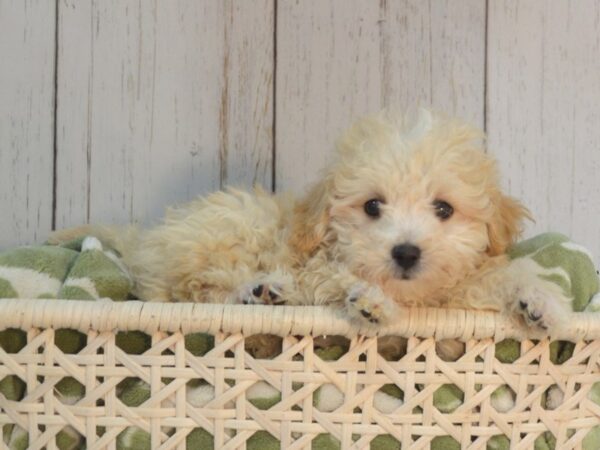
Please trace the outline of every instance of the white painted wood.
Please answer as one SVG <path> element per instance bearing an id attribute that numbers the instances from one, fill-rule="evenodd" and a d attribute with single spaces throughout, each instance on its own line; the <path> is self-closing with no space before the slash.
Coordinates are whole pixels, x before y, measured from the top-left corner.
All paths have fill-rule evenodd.
<path id="1" fill-rule="evenodd" d="M 385 105 L 403 108 L 415 105 L 420 105 L 456 115 L 480 127 L 484 126 L 485 41 L 485 2 L 478 0 L 459 1 L 441 0 L 427 2 L 412 0 L 384 1 L 383 44 L 383 99 Z"/>
<path id="2" fill-rule="evenodd" d="M 45 238 L 52 225 L 54 94 L 54 58 L 55 6 L 53 1 L 25 2 L 21 0 L 0 0 L 0 210 L 0 250 L 11 245 L 39 242 Z"/>
<path id="3" fill-rule="evenodd" d="M 298 2 L 289 1 L 278 1 L 277 43 L 276 120 L 276 189 L 298 191 L 319 178 L 321 170 L 331 159 L 335 137 L 356 117 L 379 109 L 381 101 L 380 58 L 380 14 L 378 2 L 358 0 L 335 0 L 331 1 L 311 0 Z"/>
<path id="4" fill-rule="evenodd" d="M 145 2 L 123 1 L 60 0 L 58 135 L 58 167 L 57 225 L 62 227 L 84 222 L 146 222 L 162 215 L 164 206 L 184 201 L 232 181 L 247 186 L 255 182 L 270 187 L 272 147 L 273 0 L 265 0 L 259 3 L 181 0 L 177 2 L 151 1 Z"/>
<path id="5" fill-rule="evenodd" d="M 528 228 L 528 234 L 550 230 L 560 231 L 570 235 L 600 255 L 600 176 L 600 106 L 600 4 L 596 1 L 545 1 L 532 2 L 490 2 L 488 49 L 488 117 L 489 148 L 498 156 L 507 187 L 511 193 L 522 199 L 531 210 L 537 222 Z"/>
<path id="6" fill-rule="evenodd" d="M 230 184 L 247 186 L 256 183 L 271 187 L 274 130 L 276 135 L 275 168 L 277 190 L 301 191 L 331 158 L 335 138 L 358 116 L 388 106 L 404 108 L 421 103 L 487 126 L 490 151 L 498 156 L 507 189 L 531 208 L 538 222 L 527 233 L 553 229 L 570 234 L 600 255 L 600 126 L 600 4 L 597 0 L 515 1 L 488 1 L 486 39 L 486 2 L 475 0 L 329 0 L 277 0 L 277 37 L 274 31 L 275 1 L 58 0 L 58 39 L 55 43 L 55 1 L 0 0 L 0 207 L 0 247 L 43 240 L 52 223 L 53 173 L 54 48 L 58 46 L 56 223 L 58 228 L 88 222 L 147 222 L 162 215 L 163 207 Z"/>
<path id="7" fill-rule="evenodd" d="M 92 154 L 91 137 L 93 104 L 89 100 L 91 95 L 93 46 L 92 33 L 93 22 L 91 1 L 68 1 L 58 0 L 58 44 L 56 134 L 57 150 L 56 184 L 57 198 L 55 215 L 57 228 L 86 223 L 89 215 L 89 186 Z"/>
<path id="8" fill-rule="evenodd" d="M 276 167 L 278 188 L 300 190 L 319 176 L 319 172 L 331 157 L 335 138 L 357 117 L 387 106 L 402 110 L 418 105 L 433 107 L 465 118 L 480 126 L 484 123 L 485 13 L 485 3 L 478 0 L 460 1 L 352 1 L 339 0 L 330 2 L 310 1 L 297 2 L 283 1 L 278 4 L 277 105 Z"/>
<path id="9" fill-rule="evenodd" d="M 221 184 L 248 187 L 257 184 L 271 191 L 272 185 L 274 78 L 274 43 L 275 0 L 255 0 L 251 2 L 228 0 L 225 4 L 225 27 L 224 36 L 225 42 L 222 77 L 224 82 L 220 115 L 221 144 Z"/>

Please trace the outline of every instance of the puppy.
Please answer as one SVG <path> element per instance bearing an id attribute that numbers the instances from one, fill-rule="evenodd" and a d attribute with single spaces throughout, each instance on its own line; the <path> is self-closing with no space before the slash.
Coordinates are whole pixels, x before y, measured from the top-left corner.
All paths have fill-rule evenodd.
<path id="1" fill-rule="evenodd" d="M 233 189 L 216 193 L 170 210 L 161 226 L 147 230 L 95 227 L 56 233 L 54 242 L 85 233 L 95 234 L 119 250 L 135 281 L 135 294 L 144 300 L 163 301 L 330 305 L 343 308 L 352 320 L 386 324 L 398 315 L 397 305 L 411 305 L 489 309 L 515 313 L 531 324 L 549 329 L 560 325 L 570 301 L 550 283 L 541 283 L 535 275 L 510 262 L 504 252 L 519 235 L 528 212 L 518 201 L 501 193 L 495 162 L 482 148 L 483 134 L 462 123 L 423 110 L 413 119 L 385 112 L 359 121 L 339 140 L 337 158 L 322 178 L 301 200 L 270 194 L 258 189 L 252 193 Z"/>

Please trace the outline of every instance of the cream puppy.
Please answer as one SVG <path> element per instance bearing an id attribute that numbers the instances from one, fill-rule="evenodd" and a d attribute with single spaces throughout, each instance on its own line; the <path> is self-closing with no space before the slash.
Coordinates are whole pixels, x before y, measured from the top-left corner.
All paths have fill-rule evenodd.
<path id="1" fill-rule="evenodd" d="M 95 227 L 56 233 L 55 242 L 90 231 L 118 249 L 135 280 L 135 292 L 140 298 L 157 301 L 312 304 L 340 307 L 354 320 L 385 324 L 398 316 L 397 305 L 419 305 L 445 307 L 493 309 L 522 316 L 526 322 L 545 328 L 559 327 L 569 308 L 569 302 L 554 284 L 542 282 L 532 273 L 510 262 L 504 251 L 519 236 L 523 219 L 529 214 L 520 203 L 502 193 L 494 160 L 482 148 L 483 134 L 458 121 L 422 111 L 413 120 L 386 112 L 359 121 L 339 140 L 337 158 L 321 179 L 300 201 L 258 190 L 253 193 L 230 189 L 170 210 L 161 226 L 147 230 Z"/>

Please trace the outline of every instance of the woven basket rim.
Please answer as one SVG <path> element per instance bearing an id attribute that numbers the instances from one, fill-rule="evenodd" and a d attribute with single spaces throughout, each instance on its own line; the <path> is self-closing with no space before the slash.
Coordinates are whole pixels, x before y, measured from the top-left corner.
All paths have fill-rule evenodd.
<path id="1" fill-rule="evenodd" d="M 398 320 L 392 325 L 381 327 L 357 324 L 349 321 L 338 311 L 320 306 L 281 306 L 184 303 L 168 303 L 133 301 L 116 302 L 106 299 L 95 301 L 47 299 L 0 299 L 0 329 L 15 328 L 21 329 L 38 328 L 70 328 L 85 332 L 92 330 L 100 332 L 139 330 L 148 333 L 161 332 L 181 332 L 185 334 L 196 332 L 216 333 L 271 334 L 280 336 L 293 335 L 304 335 L 381 336 L 392 335 L 396 336 L 462 340 L 492 338 L 497 341 L 508 338 L 523 339 L 536 339 L 545 337 L 522 326 L 502 314 L 486 311 L 439 308 L 400 308 Z M 574 313 L 567 328 L 551 338 L 570 340 L 588 340 L 600 338 L 600 313 Z"/>

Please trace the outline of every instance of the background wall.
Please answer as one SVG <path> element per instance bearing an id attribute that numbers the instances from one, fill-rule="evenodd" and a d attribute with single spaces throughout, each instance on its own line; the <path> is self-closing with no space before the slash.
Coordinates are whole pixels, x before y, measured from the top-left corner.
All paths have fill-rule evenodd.
<path id="1" fill-rule="evenodd" d="M 315 178 L 331 156 L 334 139 L 355 117 L 385 106 L 429 105 L 469 120 L 488 131 L 489 151 L 498 156 L 506 188 L 530 207 L 538 222 L 528 228 L 528 233 L 550 229 L 566 232 L 600 254 L 600 0 L 429 0 L 37 0 L 0 0 L 0 247 L 43 241 L 51 229 L 89 222 L 150 222 L 162 214 L 163 207 L 230 184 L 249 186 L 256 182 L 270 189 L 300 191 Z"/>

